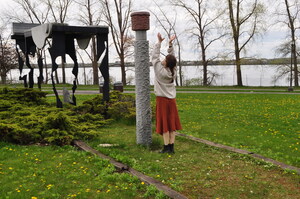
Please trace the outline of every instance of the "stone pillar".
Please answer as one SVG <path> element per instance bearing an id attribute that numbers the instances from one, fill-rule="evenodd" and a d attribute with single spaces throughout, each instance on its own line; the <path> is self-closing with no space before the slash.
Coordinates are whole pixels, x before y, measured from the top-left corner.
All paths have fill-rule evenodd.
<path id="1" fill-rule="evenodd" d="M 149 43 L 147 40 L 147 36 L 146 31 L 149 30 L 149 12 L 135 12 L 131 14 L 132 26 L 132 30 L 136 32 L 135 51 L 135 79 L 136 85 L 135 89 L 136 95 L 136 134 L 137 144 L 140 144 L 148 146 L 152 143 L 152 133 L 151 114 L 150 91 L 150 83 L 149 48 Z"/>

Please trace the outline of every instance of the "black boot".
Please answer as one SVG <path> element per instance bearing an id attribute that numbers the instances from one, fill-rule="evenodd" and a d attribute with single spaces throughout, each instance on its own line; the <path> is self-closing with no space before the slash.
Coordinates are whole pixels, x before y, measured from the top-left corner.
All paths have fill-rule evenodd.
<path id="1" fill-rule="evenodd" d="M 169 144 L 169 146 L 170 152 L 168 153 L 173 153 L 174 154 L 175 153 L 174 148 L 174 144 Z"/>
<path id="2" fill-rule="evenodd" d="M 164 145 L 163 150 L 160 151 L 160 153 L 169 153 L 170 152 L 170 148 L 169 145 Z"/>

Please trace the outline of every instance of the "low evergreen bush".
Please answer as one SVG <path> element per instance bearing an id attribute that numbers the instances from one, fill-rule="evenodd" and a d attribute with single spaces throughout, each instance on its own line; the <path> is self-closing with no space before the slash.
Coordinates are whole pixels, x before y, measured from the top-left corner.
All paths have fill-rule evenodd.
<path id="1" fill-rule="evenodd" d="M 102 96 L 99 95 L 92 99 L 84 102 L 79 106 L 71 106 L 67 105 L 61 109 L 56 108 L 53 104 L 46 103 L 46 92 L 26 88 L 22 89 L 13 89 L 5 88 L 0 90 L 0 140 L 20 144 L 31 144 L 36 143 L 62 145 L 68 145 L 75 139 L 81 139 L 85 140 L 94 138 L 98 133 L 100 128 L 105 125 L 110 124 L 114 120 L 118 120 L 135 121 L 135 100 L 133 96 L 123 94 L 119 92 L 111 92 L 111 99 L 108 103 L 102 100 Z"/>

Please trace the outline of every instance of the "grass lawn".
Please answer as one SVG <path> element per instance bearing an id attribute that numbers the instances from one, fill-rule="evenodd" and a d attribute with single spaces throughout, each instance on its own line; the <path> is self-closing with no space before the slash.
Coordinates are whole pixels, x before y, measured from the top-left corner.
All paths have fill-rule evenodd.
<path id="1" fill-rule="evenodd" d="M 296 95 L 256 94 L 251 95 L 247 94 L 180 94 L 177 94 L 178 107 L 183 127 L 182 133 L 243 149 L 246 149 L 286 163 L 295 166 L 300 167 L 300 120 L 299 116 L 300 104 L 300 96 Z"/>
<path id="2" fill-rule="evenodd" d="M 80 198 L 84 199 L 105 198 L 144 198 L 152 193 L 154 198 L 156 192 L 150 189 L 137 178 L 125 173 L 117 173 L 113 165 L 106 161 L 86 152 L 78 151 L 70 146 L 61 147 L 51 146 L 21 146 L 0 142 L 0 198 L 23 199 L 58 198 Z"/>
<path id="3" fill-rule="evenodd" d="M 251 95 L 247 94 L 191 94 L 177 93 L 177 99 L 178 109 L 183 128 L 182 133 L 208 140 L 242 149 L 245 149 L 294 166 L 300 167 L 300 119 L 299 115 L 300 105 L 300 96 L 296 95 L 264 94 L 255 94 Z M 94 97 L 96 95 L 78 95 L 78 102 L 80 105 L 83 101 Z M 50 96 L 47 101 L 55 103 L 55 96 Z M 152 103 L 154 103 L 155 98 L 152 93 Z"/>
<path id="4" fill-rule="evenodd" d="M 99 138 L 87 142 L 98 150 L 140 171 L 161 181 L 190 198 L 294 198 L 300 197 L 300 176 L 294 172 L 284 171 L 270 164 L 242 155 L 215 148 L 183 138 L 177 138 L 175 145 L 176 154 L 172 155 L 158 153 L 163 143 L 161 136 L 153 133 L 153 145 L 149 148 L 136 145 L 135 125 L 127 125 L 119 121 L 99 130 Z M 182 133 L 252 151 L 283 162 L 299 167 L 299 148 L 300 136 L 299 111 L 300 106 L 299 102 L 300 96 L 295 95 L 225 94 L 187 94 L 177 93 L 177 99 L 178 107 L 183 127 Z M 106 161 L 84 152 L 75 150 L 69 146 L 62 147 L 48 146 L 21 146 L 0 142 L 0 198 L 113 198 L 163 198 L 163 194 L 157 192 L 155 188 L 147 186 L 136 178 L 126 174 L 116 172 L 112 165 Z M 78 105 L 83 101 L 94 97 L 96 95 L 77 95 Z M 118 144 L 114 147 L 99 147 L 101 143 Z M 55 96 L 50 96 L 47 101 L 55 103 Z M 154 102 L 154 94 L 151 101 Z"/>
<path id="5" fill-rule="evenodd" d="M 177 138 L 175 145 L 176 154 L 172 155 L 158 153 L 163 143 L 161 135 L 153 134 L 153 144 L 149 149 L 136 145 L 135 126 L 130 126 L 120 123 L 116 123 L 104 129 L 103 128 L 98 140 L 89 141 L 89 144 L 98 150 L 156 179 L 161 181 L 191 199 L 202 198 L 274 198 L 282 199 L 283 198 L 297 198 L 300 193 L 300 176 L 292 172 L 286 172 L 276 167 L 258 160 L 245 156 L 218 149 L 183 138 Z M 100 146 L 105 143 L 116 144 L 119 146 L 105 148 Z"/>

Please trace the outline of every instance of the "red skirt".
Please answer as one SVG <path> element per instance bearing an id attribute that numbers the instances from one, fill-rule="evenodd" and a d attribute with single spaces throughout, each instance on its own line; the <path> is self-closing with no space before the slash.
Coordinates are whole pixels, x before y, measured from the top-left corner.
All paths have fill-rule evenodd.
<path id="1" fill-rule="evenodd" d="M 180 121 L 176 104 L 176 99 L 170 99 L 165 97 L 161 97 L 157 96 L 156 99 L 156 132 L 160 134 L 167 133 L 165 132 L 170 132 L 182 129 Z"/>

